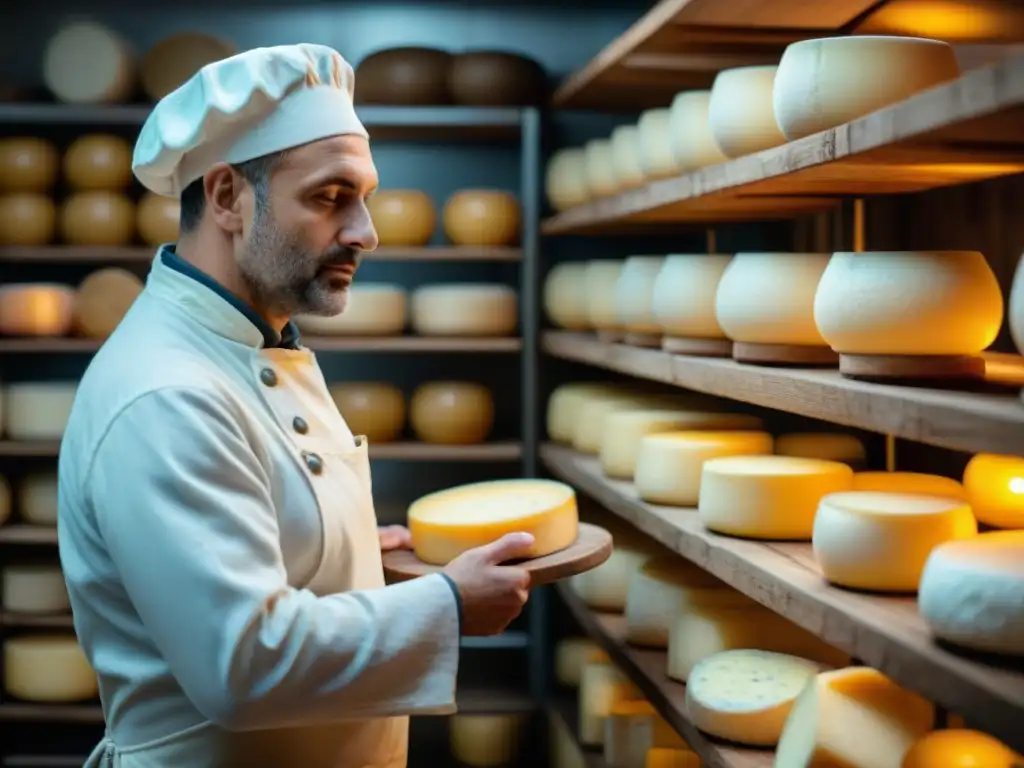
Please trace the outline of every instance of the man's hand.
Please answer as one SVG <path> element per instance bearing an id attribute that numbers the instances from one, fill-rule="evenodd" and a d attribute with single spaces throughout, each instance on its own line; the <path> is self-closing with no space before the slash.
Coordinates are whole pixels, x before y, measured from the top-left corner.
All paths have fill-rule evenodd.
<path id="1" fill-rule="evenodd" d="M 491 544 L 468 551 L 453 560 L 444 568 L 444 572 L 455 582 L 462 600 L 462 634 L 469 636 L 484 636 L 500 634 L 520 613 L 528 598 L 530 581 L 530 573 L 522 567 L 498 565 L 507 560 L 523 557 L 534 542 L 533 536 L 526 533 L 511 533 Z"/>
<path id="2" fill-rule="evenodd" d="M 381 551 L 386 551 L 405 548 L 411 548 L 411 538 L 410 533 L 406 527 L 401 525 L 391 525 L 378 528 Z"/>

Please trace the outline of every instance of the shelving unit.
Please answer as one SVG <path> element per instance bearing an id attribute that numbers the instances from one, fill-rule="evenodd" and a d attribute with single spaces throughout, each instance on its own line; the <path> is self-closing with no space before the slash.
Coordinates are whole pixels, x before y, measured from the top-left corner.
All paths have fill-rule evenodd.
<path id="1" fill-rule="evenodd" d="M 93 263 L 97 262 L 118 263 L 150 263 L 154 257 L 156 249 L 147 247 L 56 246 L 0 247 L 0 262 L 25 263 Z M 382 247 L 365 255 L 365 259 L 372 262 L 387 261 L 430 262 L 436 261 L 471 262 L 491 261 L 512 262 L 522 261 L 523 249 L 516 247 L 495 247 L 481 248 L 466 246 L 430 246 L 419 248 Z"/>
<path id="2" fill-rule="evenodd" d="M 519 353 L 524 347 L 523 339 L 510 337 L 491 338 L 451 337 L 430 337 L 406 335 L 399 336 L 364 337 L 348 336 L 302 336 L 303 344 L 316 352 L 411 353 L 449 352 L 454 353 Z M 0 337 L 0 354 L 37 354 L 92 353 L 100 347 L 101 342 L 96 339 L 68 337 L 37 339 Z"/>

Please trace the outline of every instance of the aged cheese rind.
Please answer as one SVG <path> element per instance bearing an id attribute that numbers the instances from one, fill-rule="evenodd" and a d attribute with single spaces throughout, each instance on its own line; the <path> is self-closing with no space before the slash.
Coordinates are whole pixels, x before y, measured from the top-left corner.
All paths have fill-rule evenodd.
<path id="1" fill-rule="evenodd" d="M 363 335 L 384 336 L 401 334 L 405 327 L 407 318 L 407 299 L 405 289 L 398 285 L 378 283 L 364 283 L 351 285 L 346 308 L 342 313 L 333 316 L 297 315 L 292 319 L 303 333 L 318 335 Z"/>
<path id="2" fill-rule="evenodd" d="M 495 284 L 454 283 L 450 284 L 434 284 L 418 288 L 412 294 L 410 302 L 410 323 L 415 333 L 430 336 L 506 336 L 515 332 L 518 321 L 518 303 L 516 291 L 505 285 Z"/>
<path id="3" fill-rule="evenodd" d="M 543 303 L 546 315 L 556 326 L 571 330 L 588 330 L 591 326 L 587 310 L 587 297 L 585 287 L 586 264 L 581 262 L 570 262 L 556 265 L 546 276 L 543 289 Z"/>
<path id="4" fill-rule="evenodd" d="M 57 613 L 70 610 L 70 602 L 61 568 L 57 565 L 12 564 L 5 567 L 2 572 L 2 598 L 0 602 L 5 610 L 15 613 L 38 614 Z"/>
<path id="5" fill-rule="evenodd" d="M 729 158 L 739 157 L 783 144 L 786 140 L 775 121 L 772 95 L 777 66 L 749 66 L 719 71 L 713 83 L 709 102 L 708 123 L 716 145 Z"/>
<path id="6" fill-rule="evenodd" d="M 732 259 L 732 255 L 716 254 L 672 254 L 666 257 L 655 281 L 651 299 L 651 312 L 662 333 L 668 336 L 692 338 L 725 339 L 726 335 L 717 320 L 715 305 L 717 291 L 721 278 Z"/>
<path id="7" fill-rule="evenodd" d="M 589 398 L 624 391 L 619 387 L 609 384 L 590 382 L 571 382 L 556 387 L 549 396 L 546 414 L 546 425 L 549 439 L 567 446 L 572 444 L 582 407 Z"/>
<path id="8" fill-rule="evenodd" d="M 86 657 L 74 636 L 54 635 L 22 635 L 4 640 L 4 690 L 12 697 L 26 701 L 45 703 L 67 703 L 94 699 L 98 694 L 98 681 Z"/>

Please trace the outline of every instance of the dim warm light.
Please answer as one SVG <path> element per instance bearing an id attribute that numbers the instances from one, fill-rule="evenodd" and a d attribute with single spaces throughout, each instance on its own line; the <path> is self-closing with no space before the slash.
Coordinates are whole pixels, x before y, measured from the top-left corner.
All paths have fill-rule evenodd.
<path id="1" fill-rule="evenodd" d="M 856 30 L 856 34 L 890 34 L 925 37 L 953 42 L 989 42 L 1001 40 L 1015 40 L 1024 22 L 1024 11 L 992 2 L 980 2 L 974 0 L 891 0 L 870 16 Z"/>
<path id="2" fill-rule="evenodd" d="M 976 454 L 968 464 L 965 470 L 963 480 L 970 504 L 979 522 L 998 528 L 1024 529 L 1024 458 L 991 454 Z"/>

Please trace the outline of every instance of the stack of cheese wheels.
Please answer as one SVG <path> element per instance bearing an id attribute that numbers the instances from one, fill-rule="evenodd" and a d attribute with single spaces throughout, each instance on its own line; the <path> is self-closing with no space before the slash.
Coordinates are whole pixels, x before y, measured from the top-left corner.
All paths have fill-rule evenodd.
<path id="1" fill-rule="evenodd" d="M 392 442 L 399 438 L 405 425 L 405 401 L 402 391 L 392 384 L 385 382 L 348 382 L 329 385 L 329 391 L 332 398 L 353 434 L 365 436 L 371 444 Z"/>
<path id="2" fill-rule="evenodd" d="M 587 186 L 591 198 L 605 197 L 616 194 L 619 190 L 619 185 L 614 166 L 610 139 L 593 139 L 584 146 Z"/>
<path id="3" fill-rule="evenodd" d="M 61 568 L 56 564 L 33 564 L 9 564 L 0 573 L 2 581 L 2 597 L 0 603 L 5 611 L 21 614 L 52 614 L 70 611 L 70 602 Z"/>
<path id="4" fill-rule="evenodd" d="M 671 626 L 682 613 L 699 606 L 736 606 L 748 604 L 749 599 L 706 571 L 676 555 L 667 555 L 649 559 L 630 579 L 625 609 L 626 625 L 625 639 L 631 644 L 657 648 L 668 648 Z"/>
<path id="5" fill-rule="evenodd" d="M 825 495 L 851 490 L 853 481 L 853 471 L 848 465 L 831 461 L 779 456 L 734 456 L 711 459 L 703 464 L 698 507 L 701 521 L 705 527 L 715 532 L 749 538 L 775 540 L 811 540 L 820 502 Z"/>
<path id="6" fill-rule="evenodd" d="M 694 409 L 710 407 L 708 399 L 701 396 L 689 395 L 682 393 L 669 395 L 651 394 L 634 391 L 604 393 L 589 395 L 580 408 L 580 421 L 576 426 L 573 438 L 573 446 L 576 450 L 593 455 L 599 455 L 605 442 L 606 426 L 607 418 L 613 413 L 621 410 L 664 409 Z"/>
<path id="7" fill-rule="evenodd" d="M 12 283 L 0 286 L 0 334 L 8 336 L 59 337 L 71 332 L 74 320 L 75 290 L 70 286 L 53 283 Z"/>
<path id="8" fill-rule="evenodd" d="M 939 545 L 929 555 L 919 585 L 918 605 L 920 613 L 936 637 L 970 650 L 1024 657 L 1024 530 L 981 533 L 977 536 Z"/>
<path id="9" fill-rule="evenodd" d="M 1003 300 L 997 279 L 981 253 L 966 251 L 894 252 L 835 253 L 822 274 L 814 302 L 814 319 L 821 336 L 840 356 L 840 371 L 861 372 L 849 357 L 878 356 L 909 356 L 921 358 L 916 363 L 924 371 L 931 370 L 926 361 L 946 357 L 975 357 L 997 338 L 1003 319 Z M 978 360 L 979 372 L 984 365 Z"/>
<path id="10" fill-rule="evenodd" d="M 566 445 L 571 445 L 579 420 L 580 412 L 588 397 L 625 392 L 622 387 L 610 383 L 576 382 L 561 385 L 554 390 L 550 396 L 547 404 L 546 421 L 548 436 L 552 441 Z"/>
<path id="11" fill-rule="evenodd" d="M 782 56 L 775 78 L 772 96 L 775 120 L 787 140 L 793 140 L 837 126 L 905 99 L 918 92 L 959 77 L 960 71 L 953 47 L 942 41 L 891 36 L 855 36 L 807 39 L 789 45 Z"/>
<path id="12" fill-rule="evenodd" d="M 40 635 L 30 634 L 5 638 L 3 645 L 4 691 L 12 697 L 24 701 L 44 703 L 69 703 L 95 699 L 98 694 L 98 681 L 85 655 L 73 635 L 56 634 L 52 635 Z"/>
<path id="13" fill-rule="evenodd" d="M 608 766 L 624 766 L 643 765 L 648 751 L 653 748 L 668 748 L 692 752 L 688 744 L 661 716 L 648 700 L 620 701 L 613 704 L 605 722 L 604 761 Z"/>
<path id="14" fill-rule="evenodd" d="M 867 453 L 864 443 L 857 437 L 844 433 L 792 433 L 777 436 L 775 442 L 775 454 L 785 456 L 836 461 L 850 465 L 853 469 L 859 469 L 866 463 Z"/>
<path id="15" fill-rule="evenodd" d="M 92 21 L 80 21 L 64 25 L 46 43 L 43 58 L 43 82 L 59 102 L 74 104 L 108 104 L 128 101 L 134 93 L 137 81 L 137 63 L 131 45 L 107 27 Z"/>
<path id="16" fill-rule="evenodd" d="M 830 646 L 815 635 L 751 600 L 731 605 L 691 605 L 676 617 L 669 632 L 667 676 L 686 684 L 696 664 L 712 655 L 731 650 L 754 649 L 798 656 L 835 667 L 845 666 L 850 660 L 848 655 Z"/>
<path id="17" fill-rule="evenodd" d="M 350 286 L 347 306 L 343 312 L 334 316 L 298 315 L 294 319 L 300 330 L 305 333 L 319 335 L 356 335 L 379 336 L 400 335 L 405 328 L 407 307 L 406 292 L 400 285 L 365 283 Z"/>
<path id="18" fill-rule="evenodd" d="M 661 329 L 652 311 L 652 300 L 655 282 L 664 262 L 664 256 L 631 256 L 625 260 L 616 284 L 614 296 L 615 317 L 618 325 L 625 333 L 625 343 L 648 347 L 661 345 Z"/>
<path id="19" fill-rule="evenodd" d="M 508 533 L 525 532 L 533 535 L 535 543 L 524 553 L 523 558 L 537 558 L 565 549 L 576 541 L 578 529 L 578 516 L 575 492 L 570 486 L 555 481 L 530 479 L 526 480 L 503 480 L 469 484 L 430 494 L 415 501 L 408 509 L 408 525 L 416 555 L 422 562 L 445 565 L 464 551 L 491 543 Z"/>
<path id="20" fill-rule="evenodd" d="M 569 637 L 561 640 L 556 644 L 554 658 L 555 677 L 559 684 L 566 687 L 575 689 L 579 687 L 583 668 L 587 662 L 607 660 L 607 655 L 593 640 L 583 637 Z"/>
<path id="21" fill-rule="evenodd" d="M 827 253 L 737 253 L 727 267 L 720 280 L 716 297 L 716 317 L 725 334 L 734 341 L 734 359 L 748 362 L 809 364 L 814 363 L 835 363 L 835 357 L 815 323 L 815 294 L 831 257 Z"/>
<path id="22" fill-rule="evenodd" d="M 582 331 L 590 329 L 591 325 L 587 310 L 587 296 L 585 286 L 586 264 L 578 262 L 556 264 L 546 276 L 543 288 L 543 304 L 546 315 L 553 324 L 564 329 Z"/>
<path id="23" fill-rule="evenodd" d="M 785 722 L 775 753 L 775 764 L 781 766 L 838 765 L 874 766 L 898 766 L 915 741 L 932 729 L 936 717 L 933 705 L 917 694 L 902 688 L 878 671 L 864 667 L 850 667 L 819 674 L 812 678 L 800 693 Z"/>
<path id="24" fill-rule="evenodd" d="M 140 79 L 143 91 L 155 103 L 184 83 L 207 64 L 232 56 L 237 52 L 237 46 L 225 39 L 198 32 L 191 31 L 173 34 L 161 39 L 147 51 L 141 63 Z"/>
<path id="25" fill-rule="evenodd" d="M 482 443 L 491 434 L 494 422 L 494 402 L 492 392 L 485 386 L 476 382 L 453 381 L 436 381 L 423 384 L 414 391 L 409 408 L 410 426 L 418 438 L 424 442 L 436 444 L 465 445 Z"/>
<path id="26" fill-rule="evenodd" d="M 179 234 L 180 202 L 175 198 L 157 195 L 151 192 L 146 192 L 140 199 L 136 207 L 136 228 L 139 238 L 149 246 L 158 246 L 177 241 Z"/>
<path id="27" fill-rule="evenodd" d="M 417 334 L 431 336 L 508 336 L 515 332 L 518 322 L 517 292 L 510 287 L 499 284 L 456 283 L 452 284 L 438 284 L 421 287 L 413 292 L 411 302 L 411 326 Z"/>
<path id="28" fill-rule="evenodd" d="M 635 125 L 623 125 L 616 128 L 611 135 L 610 144 L 611 149 L 613 170 L 618 188 L 622 190 L 632 189 L 643 184 L 646 179 L 641 160 L 641 136 L 639 127 Z"/>
<path id="29" fill-rule="evenodd" d="M 453 757 L 462 765 L 484 768 L 509 765 L 514 762 L 517 756 L 525 725 L 524 715 L 519 714 L 460 714 L 451 716 L 449 723 L 450 751 Z"/>
<path id="30" fill-rule="evenodd" d="M 442 215 L 445 233 L 453 244 L 461 246 L 509 246 L 518 241 L 521 222 L 520 208 L 516 197 L 507 191 L 486 189 L 466 189 L 455 193 L 446 202 Z"/>
<path id="31" fill-rule="evenodd" d="M 684 91 L 675 95 L 670 108 L 669 129 L 672 145 L 672 151 L 680 171 L 692 171 L 710 165 L 727 161 L 727 157 L 719 148 L 711 132 L 709 120 L 709 110 L 711 93 L 708 89 L 699 91 Z"/>
<path id="32" fill-rule="evenodd" d="M 702 425 L 700 429 L 708 431 L 667 431 L 644 435 L 640 440 L 636 455 L 634 481 L 637 492 L 641 499 L 650 503 L 682 507 L 695 507 L 699 501 L 701 479 L 704 462 L 718 457 L 770 455 L 773 449 L 773 438 L 768 432 L 750 431 L 750 427 L 738 427 L 736 431 L 709 431 L 723 429 L 720 423 Z M 741 417 L 755 421 L 755 417 Z"/>
<path id="33" fill-rule="evenodd" d="M 1013 768 L 1024 763 L 1024 755 L 1016 752 L 990 735 L 977 731 L 951 728 L 933 731 L 923 736 L 914 743 L 903 758 L 901 768 L 931 768 L 937 765 L 972 766 L 993 766 L 993 768 Z"/>
<path id="34" fill-rule="evenodd" d="M 969 505 L 961 499 L 908 493 L 890 493 L 866 490 L 835 493 L 822 497 L 813 524 L 812 544 L 815 557 L 825 578 L 835 585 L 862 590 L 910 593 L 917 591 L 923 569 L 932 550 L 942 543 L 977 536 L 977 524 Z"/>
<path id="35" fill-rule="evenodd" d="M 677 430 L 749 430 L 759 428 L 763 423 L 758 417 L 748 414 L 665 408 L 618 409 L 608 415 L 602 427 L 603 433 L 599 457 L 604 475 L 616 479 L 633 480 L 638 466 L 638 458 L 642 442 L 645 436 Z"/>
<path id="36" fill-rule="evenodd" d="M 133 273 L 121 268 L 109 267 L 92 272 L 78 287 L 75 298 L 75 329 L 78 334 L 90 338 L 105 339 L 114 331 L 144 288 L 143 281 Z"/>
<path id="37" fill-rule="evenodd" d="M 591 260 L 586 263 L 584 279 L 587 313 L 590 324 L 598 333 L 599 338 L 605 341 L 617 341 L 622 339 L 622 332 L 616 309 L 616 289 L 625 264 L 625 260 Z"/>
<path id="38" fill-rule="evenodd" d="M 4 433 L 8 439 L 29 441 L 46 440 L 59 440 L 63 435 L 71 411 L 78 385 L 73 382 L 51 381 L 29 381 L 7 384 L 4 389 L 3 398 Z"/>
<path id="39" fill-rule="evenodd" d="M 57 522 L 57 475 L 55 471 L 45 471 L 26 474 L 21 479 L 17 487 L 17 506 L 21 522 L 32 525 L 41 525 L 54 526 Z"/>
<path id="40" fill-rule="evenodd" d="M 963 487 L 976 519 L 981 523 L 995 528 L 1014 529 L 1024 529 L 1024 458 L 984 453 L 975 455 L 968 463 L 963 474 Z"/>
<path id="41" fill-rule="evenodd" d="M 436 226 L 437 214 L 433 201 L 426 193 L 418 190 L 393 189 L 380 191 L 367 201 L 367 206 L 379 239 L 379 247 L 421 247 L 426 245 L 432 237 Z"/>
<path id="42" fill-rule="evenodd" d="M 686 710 L 691 721 L 696 728 L 714 737 L 740 744 L 758 747 L 773 747 L 778 743 L 788 716 L 801 692 L 816 676 L 829 668 L 825 665 L 793 655 L 750 649 L 737 649 L 714 654 L 697 663 L 690 674 L 686 687 Z"/>
<path id="43" fill-rule="evenodd" d="M 99 246 L 123 246 L 131 243 L 136 233 L 136 208 L 126 193 L 132 182 L 132 147 L 128 141 L 118 136 L 106 134 L 87 134 L 76 139 L 67 149 L 63 158 L 64 179 L 73 193 L 63 201 L 60 212 L 60 229 L 63 240 L 69 244 Z"/>
<path id="44" fill-rule="evenodd" d="M 651 299 L 651 313 L 663 336 L 662 348 L 673 353 L 729 357 L 732 353 L 732 345 L 718 321 L 716 314 L 716 297 L 721 279 L 733 257 L 728 254 L 673 254 L 666 257 L 654 283 Z"/>
<path id="45" fill-rule="evenodd" d="M 613 551 L 607 560 L 596 568 L 570 577 L 569 586 L 587 606 L 597 611 L 622 613 L 625 609 L 632 576 L 654 557 L 669 554 L 665 549 L 652 540 L 625 526 L 608 521 L 603 527 L 613 534 Z"/>
<path id="46" fill-rule="evenodd" d="M 552 208 L 559 212 L 584 204 L 589 201 L 591 195 L 588 184 L 586 156 L 584 148 L 564 148 L 553 153 L 546 167 L 545 180 L 545 193 Z"/>
<path id="47" fill-rule="evenodd" d="M 666 108 L 650 109 L 641 114 L 638 123 L 641 168 L 649 181 L 674 176 L 681 171 L 674 153 L 670 124 L 670 110 Z"/>
<path id="48" fill-rule="evenodd" d="M 734 158 L 768 149 L 785 143 L 786 139 L 776 123 L 773 106 L 773 87 L 776 75 L 777 66 L 752 66 L 725 70 L 718 73 L 712 85 L 708 109 L 708 124 L 716 145 L 726 157 Z"/>
<path id="49" fill-rule="evenodd" d="M 58 177 L 59 156 L 54 143 L 43 139 L 28 137 L 0 138 L 0 245 L 38 246 L 49 242 L 55 233 L 56 210 L 50 195 Z"/>
<path id="50" fill-rule="evenodd" d="M 603 746 L 605 737 L 605 723 L 615 705 L 622 702 L 642 700 L 643 696 L 638 689 L 621 670 L 608 661 L 589 661 L 583 668 L 578 695 L 578 706 L 579 716 L 578 733 L 580 742 L 585 746 Z"/>

